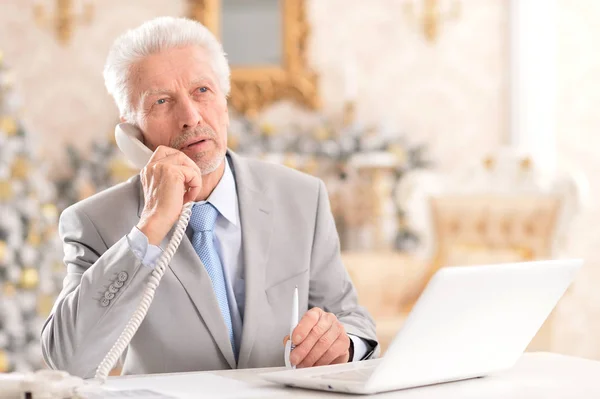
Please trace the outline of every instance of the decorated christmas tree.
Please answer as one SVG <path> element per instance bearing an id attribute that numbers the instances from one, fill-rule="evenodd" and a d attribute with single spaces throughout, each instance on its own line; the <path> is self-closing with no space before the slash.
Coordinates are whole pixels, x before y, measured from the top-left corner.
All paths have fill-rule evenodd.
<path id="1" fill-rule="evenodd" d="M 47 179 L 44 166 L 32 152 L 33 145 L 29 141 L 25 130 L 19 119 L 19 101 L 15 93 L 13 75 L 3 61 L 0 52 L 0 372 L 36 370 L 44 367 L 40 346 L 40 333 L 42 326 L 61 287 L 64 270 L 61 262 L 62 252 L 56 229 L 58 212 L 55 204 L 55 191 L 53 183 Z"/>
<path id="2" fill-rule="evenodd" d="M 89 153 L 84 153 L 71 146 L 67 149 L 70 166 L 68 174 L 56 182 L 58 193 L 57 204 L 61 212 L 67 207 L 98 192 L 122 182 L 139 172 L 127 160 L 122 152 L 118 149 L 112 131 L 102 139 L 94 141 L 91 146 Z"/>

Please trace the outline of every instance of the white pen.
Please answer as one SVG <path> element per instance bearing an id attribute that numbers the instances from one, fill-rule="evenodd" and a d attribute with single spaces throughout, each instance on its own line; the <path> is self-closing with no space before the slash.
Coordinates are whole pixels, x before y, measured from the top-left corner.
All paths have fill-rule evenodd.
<path id="1" fill-rule="evenodd" d="M 286 345 L 286 363 L 290 364 L 291 368 L 295 369 L 297 367 L 289 362 L 289 358 L 291 351 L 296 347 L 292 342 L 292 335 L 294 330 L 298 323 L 299 313 L 298 287 L 296 284 L 294 292 L 291 316 L 290 329 L 289 337 L 290 337 L 288 345 Z"/>
<path id="2" fill-rule="evenodd" d="M 299 306 L 298 303 L 299 302 L 298 297 L 298 287 L 296 284 L 293 297 L 293 301 L 291 317 L 290 332 L 290 338 L 291 340 L 293 330 L 294 330 L 298 323 L 299 312 L 298 311 Z M 293 350 L 294 346 L 292 343 L 292 348 Z"/>

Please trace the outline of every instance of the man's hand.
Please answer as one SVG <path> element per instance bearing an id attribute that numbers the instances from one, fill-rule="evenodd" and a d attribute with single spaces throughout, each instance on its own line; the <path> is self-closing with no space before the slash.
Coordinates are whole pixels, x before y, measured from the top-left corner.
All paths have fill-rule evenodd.
<path id="1" fill-rule="evenodd" d="M 139 222 L 137 226 L 148 238 L 150 244 L 159 245 L 178 219 L 184 204 L 195 199 L 200 192 L 202 185 L 202 175 L 199 167 L 184 153 L 175 149 L 160 145 L 155 151 L 148 163 L 141 172 L 141 181 L 144 193 L 145 205 Z"/>
<path id="2" fill-rule="evenodd" d="M 309 310 L 303 317 L 293 331 L 292 336 L 292 342 L 295 346 L 290 355 L 290 362 L 299 368 L 344 363 L 349 361 L 349 355 L 350 339 L 346 333 L 345 329 L 334 314 L 325 312 L 321 309 L 316 307 Z M 284 345 L 288 338 L 284 339 Z"/>

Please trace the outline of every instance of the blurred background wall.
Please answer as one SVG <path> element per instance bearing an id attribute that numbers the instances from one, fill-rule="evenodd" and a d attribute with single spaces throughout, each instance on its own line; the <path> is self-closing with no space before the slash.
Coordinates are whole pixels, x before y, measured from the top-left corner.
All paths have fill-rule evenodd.
<path id="1" fill-rule="evenodd" d="M 320 76 L 319 89 L 324 111 L 328 113 L 340 112 L 344 100 L 356 100 L 357 116 L 364 122 L 385 121 L 406 132 L 416 141 L 426 140 L 440 167 L 454 168 L 466 152 L 476 147 L 479 156 L 506 140 L 507 86 L 507 11 L 502 1 L 463 1 L 460 20 L 444 23 L 438 40 L 434 46 L 423 40 L 417 18 L 408 16 L 402 1 L 386 0 L 361 1 L 328 0 L 307 2 L 307 15 L 312 29 L 308 52 L 310 64 Z M 50 31 L 36 26 L 31 1 L 3 0 L 0 33 L 5 58 L 18 73 L 18 82 L 25 106 L 23 119 L 35 133 L 39 146 L 58 169 L 64 167 L 62 149 L 65 143 L 75 143 L 83 148 L 93 139 L 108 134 L 113 128 L 119 114 L 103 86 L 102 69 L 110 45 L 119 34 L 151 18 L 164 15 L 186 16 L 188 1 L 133 0 L 126 2 L 110 0 L 95 3 L 95 15 L 89 26 L 76 26 L 69 46 L 61 46 Z M 348 88 L 345 80 L 349 74 L 353 88 Z M 54 1 L 43 2 L 50 11 Z"/>
<path id="2" fill-rule="evenodd" d="M 600 106 L 600 55 L 594 48 L 600 36 L 600 27 L 594 22 L 600 14 L 600 3 L 588 0 L 562 1 L 558 2 L 557 25 L 557 107 L 555 116 L 549 116 L 556 124 L 557 161 L 561 168 L 577 170 L 584 175 L 588 181 L 587 205 L 573 227 L 570 238 L 571 253 L 586 257 L 586 267 L 573 287 L 573 295 L 564 301 L 563 313 L 564 322 L 559 324 L 560 346 L 563 350 L 600 358 L 600 340 L 587 338 L 600 333 L 600 295 L 595 287 L 600 278 L 600 256 L 598 242 L 600 235 L 596 221 L 600 220 L 600 207 L 598 200 L 600 193 L 600 183 L 597 177 L 600 170 L 600 162 L 597 154 L 600 117 L 597 111 Z"/>

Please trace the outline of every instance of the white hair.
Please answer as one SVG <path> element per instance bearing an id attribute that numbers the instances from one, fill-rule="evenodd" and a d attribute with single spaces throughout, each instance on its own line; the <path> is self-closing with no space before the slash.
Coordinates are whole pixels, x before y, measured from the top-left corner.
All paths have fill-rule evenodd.
<path id="1" fill-rule="evenodd" d="M 148 21 L 134 29 L 128 31 L 116 39 L 109 52 L 103 72 L 106 88 L 113 97 L 119 109 L 121 116 L 132 122 L 134 110 L 132 103 L 132 94 L 131 89 L 128 85 L 132 66 L 144 57 L 169 49 L 194 45 L 200 46 L 207 51 L 221 91 L 227 96 L 230 90 L 230 69 L 222 46 L 212 33 L 199 22 L 184 18 L 166 17 L 159 17 Z"/>

